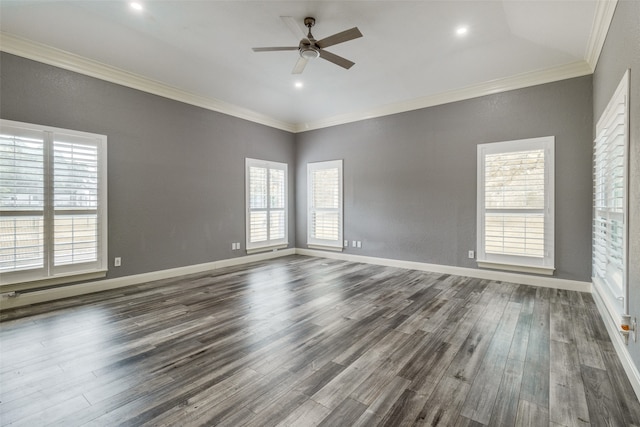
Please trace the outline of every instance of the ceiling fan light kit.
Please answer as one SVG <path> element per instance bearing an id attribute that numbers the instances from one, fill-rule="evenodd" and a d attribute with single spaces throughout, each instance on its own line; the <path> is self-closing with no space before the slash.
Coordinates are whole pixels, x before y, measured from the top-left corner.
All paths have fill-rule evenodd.
<path id="1" fill-rule="evenodd" d="M 325 48 L 361 37 L 363 36 L 357 27 L 349 29 L 317 41 L 313 36 L 310 29 L 315 25 L 315 18 L 311 17 L 306 17 L 303 22 L 308 29 L 308 34 L 303 36 L 297 47 L 265 47 L 253 48 L 254 52 L 284 51 L 289 50 L 298 50 L 300 58 L 295 65 L 292 74 L 300 74 L 304 69 L 308 61 L 319 57 L 347 69 L 351 68 L 355 63 L 323 49 Z M 294 18 L 286 16 L 281 17 L 290 30 L 298 36 L 299 28 Z"/>
<path id="2" fill-rule="evenodd" d="M 311 46 L 301 46 L 299 49 L 299 53 L 301 57 L 307 59 L 307 60 L 312 59 L 318 58 L 320 55 L 319 49 L 315 48 Z"/>

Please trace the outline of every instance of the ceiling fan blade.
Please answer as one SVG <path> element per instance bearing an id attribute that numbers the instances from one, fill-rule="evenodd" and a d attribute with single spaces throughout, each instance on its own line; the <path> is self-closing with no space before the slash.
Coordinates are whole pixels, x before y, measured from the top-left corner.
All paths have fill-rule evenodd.
<path id="1" fill-rule="evenodd" d="M 321 48 L 324 48 L 355 39 L 363 36 L 357 27 L 355 27 L 348 30 L 343 31 L 327 37 L 316 42 L 316 45 Z"/>
<path id="2" fill-rule="evenodd" d="M 325 50 L 321 49 L 320 52 L 320 57 L 328 61 L 347 69 L 351 68 L 355 63 L 351 61 L 339 56 Z"/>
<path id="3" fill-rule="evenodd" d="M 301 38 L 299 37 L 306 38 L 306 34 L 304 30 L 300 27 L 298 23 L 293 17 L 289 16 L 282 16 L 280 17 L 287 26 L 291 32 L 295 35 L 296 39 Z"/>
<path id="4" fill-rule="evenodd" d="M 308 61 L 306 58 L 300 57 L 296 63 L 292 71 L 292 74 L 301 74 L 303 71 Z"/>
<path id="5" fill-rule="evenodd" d="M 298 49 L 297 45 L 296 47 L 256 47 L 251 49 L 255 52 L 260 52 L 279 51 L 287 51 L 298 50 Z"/>

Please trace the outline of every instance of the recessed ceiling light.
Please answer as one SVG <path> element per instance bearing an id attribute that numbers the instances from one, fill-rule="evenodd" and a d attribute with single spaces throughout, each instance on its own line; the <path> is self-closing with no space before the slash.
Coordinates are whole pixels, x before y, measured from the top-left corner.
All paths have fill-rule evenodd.
<path id="1" fill-rule="evenodd" d="M 294 84 L 295 88 L 299 89 L 303 87 L 303 83 L 300 81 L 296 81 Z"/>
<path id="2" fill-rule="evenodd" d="M 143 7 L 142 4 L 141 4 L 137 2 L 131 2 L 130 5 L 131 8 L 137 11 L 142 11 Z"/>
<path id="3" fill-rule="evenodd" d="M 456 29 L 456 34 L 459 36 L 463 36 L 467 34 L 468 32 L 468 27 L 464 26 L 461 26 Z"/>

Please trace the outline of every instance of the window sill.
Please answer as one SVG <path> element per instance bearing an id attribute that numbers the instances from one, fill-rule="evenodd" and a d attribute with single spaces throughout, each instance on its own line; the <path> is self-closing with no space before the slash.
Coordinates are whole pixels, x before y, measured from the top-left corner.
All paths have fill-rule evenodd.
<path id="1" fill-rule="evenodd" d="M 9 292 L 13 291 L 17 292 L 37 288 L 41 288 L 64 284 L 103 278 L 107 276 L 107 270 L 95 270 L 93 271 L 77 272 L 57 275 L 45 278 L 29 279 L 18 278 L 8 281 L 3 280 L 0 284 L 0 289 L 4 292 Z"/>
<path id="2" fill-rule="evenodd" d="M 554 274 L 555 268 L 551 267 L 531 266 L 521 265 L 502 263 L 487 261 L 482 261 L 478 260 L 477 263 L 478 267 L 499 270 L 513 271 L 516 272 L 537 274 L 544 275 L 552 276 Z"/>
<path id="3" fill-rule="evenodd" d="M 337 252 L 342 252 L 343 248 L 342 247 L 328 246 L 313 244 L 309 244 L 307 245 L 309 249 L 324 250 L 332 251 Z"/>
<path id="4" fill-rule="evenodd" d="M 288 243 L 282 243 L 284 244 L 273 245 L 255 248 L 247 249 L 246 252 L 248 255 L 253 254 L 264 252 L 272 251 L 276 251 L 279 249 L 283 249 L 288 247 Z"/>

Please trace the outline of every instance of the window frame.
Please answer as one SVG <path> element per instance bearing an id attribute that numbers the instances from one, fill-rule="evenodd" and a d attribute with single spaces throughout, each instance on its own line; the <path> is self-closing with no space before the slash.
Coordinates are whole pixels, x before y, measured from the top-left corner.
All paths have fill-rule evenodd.
<path id="1" fill-rule="evenodd" d="M 555 182 L 555 136 L 542 137 L 480 144 L 477 147 L 477 265 L 481 268 L 487 268 L 547 275 L 553 275 L 555 268 L 554 264 L 555 260 L 554 248 L 555 244 L 554 192 Z M 543 214 L 544 220 L 543 257 L 487 253 L 485 243 L 485 222 L 487 211 L 485 204 L 485 161 L 487 155 L 527 151 L 544 149 L 544 209 L 532 209 L 529 213 Z M 502 209 L 496 208 L 491 210 L 497 212 L 514 213 L 516 209 Z"/>
<path id="2" fill-rule="evenodd" d="M 336 160 L 307 163 L 307 246 L 312 249 L 317 249 L 337 251 L 342 251 L 343 249 L 344 202 L 343 179 L 343 160 Z M 319 210 L 314 207 L 313 183 L 313 172 L 321 170 L 328 170 L 331 169 L 337 169 L 338 173 L 338 208 L 323 208 Z M 336 240 L 321 239 L 315 237 L 313 233 L 314 230 L 312 225 L 314 214 L 321 211 L 324 212 L 334 212 L 338 214 L 338 237 Z"/>
<path id="3" fill-rule="evenodd" d="M 26 289 L 37 286 L 46 286 L 105 277 L 108 270 L 108 243 L 107 142 L 107 136 L 86 132 L 0 119 L 0 132 L 4 134 L 9 129 L 13 129 L 13 134 L 17 134 L 19 130 L 30 133 L 38 133 L 42 135 L 43 143 L 43 210 L 33 211 L 42 216 L 43 226 L 43 265 L 40 267 L 1 273 L 0 288 L 9 286 L 13 289 Z M 71 210 L 56 209 L 54 205 L 54 146 L 57 135 L 84 140 L 78 144 L 96 147 L 97 152 L 97 187 L 98 197 L 96 209 Z M 71 263 L 56 265 L 54 248 L 55 219 L 57 215 L 85 214 L 89 211 L 95 211 L 97 224 L 96 235 L 96 261 Z M 13 216 L 11 210 L 0 209 L 0 216 Z M 18 216 L 24 216 L 26 211 L 12 211 L 19 212 Z"/>
<path id="4" fill-rule="evenodd" d="M 628 261 L 629 243 L 629 189 L 630 111 L 629 70 L 627 70 L 596 124 L 593 151 L 593 179 L 594 191 L 592 219 L 592 282 L 604 298 L 605 303 L 612 316 L 618 315 L 623 319 L 629 316 L 629 302 L 628 283 L 629 265 Z M 621 161 L 623 170 L 621 212 L 614 212 L 615 207 L 609 205 L 615 197 L 612 190 L 613 180 L 606 165 L 599 164 L 598 152 L 603 138 L 610 126 L 614 124 L 616 113 L 622 105 L 623 157 Z M 597 219 L 600 214 L 606 214 L 608 221 L 613 217 L 622 222 L 621 264 L 619 270 L 611 272 L 609 256 L 612 248 L 607 246 L 597 248 L 597 242 L 602 240 L 611 243 L 605 234 L 605 239 L 597 239 L 598 234 Z M 598 249 L 603 249 L 605 253 L 605 269 L 604 274 L 597 274 L 596 260 Z M 604 191 L 599 191 L 598 187 L 603 185 L 608 188 Z M 598 206 L 599 195 L 603 205 Z M 619 273 L 620 277 L 614 277 L 615 273 Z M 610 154 L 608 145 L 605 150 Z M 618 279 L 620 283 L 611 283 Z"/>
<path id="5" fill-rule="evenodd" d="M 288 227 L 289 222 L 288 211 L 289 203 L 288 198 L 289 194 L 288 183 L 288 164 L 284 163 L 257 159 L 247 158 L 245 160 L 245 241 L 246 253 L 250 254 L 289 247 L 288 246 Z M 251 196 L 251 188 L 250 167 L 266 168 L 267 184 L 267 207 L 252 209 L 250 204 Z M 284 172 L 284 208 L 272 208 L 269 202 L 270 198 L 270 170 L 280 170 Z M 267 211 L 267 240 L 260 242 L 250 242 L 251 234 L 251 212 L 255 210 Z M 271 212 L 276 210 L 284 212 L 284 237 L 277 239 L 271 239 L 270 232 L 271 228 L 270 226 Z"/>

